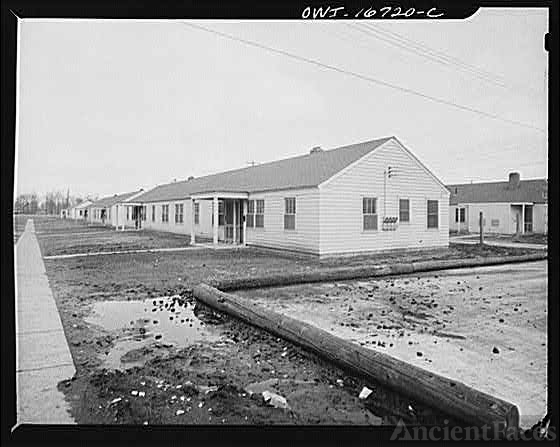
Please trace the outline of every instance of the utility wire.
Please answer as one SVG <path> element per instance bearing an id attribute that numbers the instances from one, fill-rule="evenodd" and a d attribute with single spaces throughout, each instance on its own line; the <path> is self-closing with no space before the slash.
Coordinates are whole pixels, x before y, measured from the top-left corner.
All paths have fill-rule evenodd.
<path id="1" fill-rule="evenodd" d="M 402 41 L 387 35 L 378 29 L 366 27 L 363 25 L 359 25 L 348 24 L 345 25 L 376 39 L 380 40 L 421 57 L 434 61 L 450 68 L 457 69 L 474 76 L 485 81 L 501 87 L 507 87 L 507 85 L 502 81 L 485 73 L 467 66 L 466 64 L 460 64 L 447 58 L 425 50 L 420 47 L 415 48 L 414 44 Z"/>
<path id="2" fill-rule="evenodd" d="M 503 117 L 444 99 L 425 94 L 412 89 L 394 84 L 335 66 L 302 56 L 280 49 L 275 48 L 250 40 L 242 38 L 226 33 L 191 23 L 185 22 L 178 22 L 189 27 L 207 32 L 232 40 L 288 57 L 292 59 L 314 65 L 353 77 L 396 90 L 413 95 L 455 108 L 460 110 L 467 111 L 489 118 L 516 125 L 523 127 L 530 128 L 545 133 L 544 129 L 530 124 L 515 120 L 511 120 Z"/>

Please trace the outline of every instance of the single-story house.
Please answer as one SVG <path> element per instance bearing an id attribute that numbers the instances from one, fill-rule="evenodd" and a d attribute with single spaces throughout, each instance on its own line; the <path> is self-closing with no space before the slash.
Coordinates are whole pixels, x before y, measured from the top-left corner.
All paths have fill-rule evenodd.
<path id="1" fill-rule="evenodd" d="M 93 203 L 92 201 L 88 199 L 75 206 L 70 209 L 70 218 L 77 220 L 87 220 L 88 214 L 88 207 Z"/>
<path id="2" fill-rule="evenodd" d="M 450 197 L 449 227 L 451 231 L 466 232 L 479 232 L 479 212 L 483 213 L 483 232 L 504 234 L 547 233 L 548 219 L 548 183 L 546 179 L 521 180 L 518 172 L 511 172 L 508 181 L 449 185 Z"/>
<path id="3" fill-rule="evenodd" d="M 396 249 L 416 249 L 449 246 L 448 213 L 449 191 L 439 179 L 394 136 L 327 150 L 316 147 L 308 153 L 300 156 L 197 178 L 160 185 L 136 197 L 133 202 L 142 208 L 142 228 L 189 234 L 193 243 L 198 239 L 209 238 L 216 244 L 223 242 L 311 253 L 322 256 L 360 253 Z"/>
<path id="4" fill-rule="evenodd" d="M 126 210 L 127 202 L 133 199 L 142 193 L 143 189 L 136 191 L 104 197 L 92 203 L 89 208 L 89 221 L 92 223 L 99 223 L 105 225 L 113 226 L 116 228 L 126 228 L 135 227 L 135 221 L 140 221 L 139 217 L 133 216 L 131 212 Z"/>

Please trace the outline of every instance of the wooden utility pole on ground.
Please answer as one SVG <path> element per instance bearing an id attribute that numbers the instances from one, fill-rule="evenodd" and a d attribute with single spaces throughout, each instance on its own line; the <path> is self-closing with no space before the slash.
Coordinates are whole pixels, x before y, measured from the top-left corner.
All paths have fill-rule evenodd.
<path id="1" fill-rule="evenodd" d="M 480 211 L 479 216 L 479 242 L 481 246 L 484 243 L 483 238 L 483 213 L 484 212 Z"/>

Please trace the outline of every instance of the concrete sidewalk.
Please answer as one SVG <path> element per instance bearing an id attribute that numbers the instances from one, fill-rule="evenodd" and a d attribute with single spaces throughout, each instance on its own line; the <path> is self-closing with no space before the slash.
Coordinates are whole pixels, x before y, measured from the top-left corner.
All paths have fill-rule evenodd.
<path id="1" fill-rule="evenodd" d="M 502 241 L 486 240 L 485 238 L 484 245 L 508 248 L 519 248 L 528 249 L 543 250 L 547 250 L 548 246 L 544 244 L 523 243 Z M 468 240 L 461 237 L 450 237 L 450 243 L 454 244 L 473 245 L 480 243 L 478 240 Z"/>
<path id="2" fill-rule="evenodd" d="M 76 422 L 67 411 L 69 407 L 64 399 L 64 395 L 56 387 L 60 381 L 71 378 L 76 372 L 58 311 L 50 288 L 32 220 L 30 219 L 15 248 L 16 298 L 16 374 L 17 396 L 17 423 L 48 424 L 71 424 Z"/>

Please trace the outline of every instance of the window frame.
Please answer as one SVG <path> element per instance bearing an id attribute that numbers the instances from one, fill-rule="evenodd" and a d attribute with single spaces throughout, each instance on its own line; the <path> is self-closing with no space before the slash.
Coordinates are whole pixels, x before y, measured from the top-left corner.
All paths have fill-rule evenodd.
<path id="1" fill-rule="evenodd" d="M 295 231 L 296 229 L 297 202 L 297 198 L 295 196 L 291 197 L 284 197 L 284 230 L 289 231 Z"/>
<path id="2" fill-rule="evenodd" d="M 426 208 L 427 214 L 427 229 L 439 230 L 439 200 L 437 200 L 427 199 L 426 206 L 428 207 Z M 430 213 L 430 204 L 432 204 L 435 203 L 436 205 L 436 212 L 434 213 Z M 436 220 L 436 226 L 430 225 L 430 217 L 433 217 L 435 214 Z"/>
<path id="3" fill-rule="evenodd" d="M 379 216 L 377 210 L 377 203 L 378 197 L 364 196 L 362 198 L 362 231 L 366 232 L 379 231 Z M 366 228 L 367 217 L 375 216 L 375 226 L 370 228 Z"/>
<path id="4" fill-rule="evenodd" d="M 265 205 L 265 200 L 263 199 L 256 199 L 255 201 L 254 228 L 264 228 Z"/>
<path id="5" fill-rule="evenodd" d="M 399 223 L 407 223 L 407 224 L 411 222 L 410 215 L 410 199 L 408 198 L 399 198 Z M 401 205 L 404 200 L 407 204 L 407 210 L 406 208 L 407 219 L 405 220 L 402 219 L 402 210 Z"/>
<path id="6" fill-rule="evenodd" d="M 152 205 L 152 222 L 155 222 L 156 220 L 156 205 Z"/>
<path id="7" fill-rule="evenodd" d="M 195 202 L 194 205 L 193 214 L 194 212 L 194 224 L 196 225 L 200 225 L 200 204 L 199 202 Z"/>
<path id="8" fill-rule="evenodd" d="M 161 207 L 161 219 L 162 223 L 169 223 L 169 204 L 162 204 Z"/>
<path id="9" fill-rule="evenodd" d="M 466 219 L 466 209 L 463 207 L 459 209 L 459 223 L 465 223 Z"/>
<path id="10" fill-rule="evenodd" d="M 183 224 L 184 222 L 184 207 L 182 203 L 175 203 L 175 224 Z"/>
<path id="11" fill-rule="evenodd" d="M 255 201 L 256 200 L 252 199 L 247 201 L 246 227 L 249 228 L 254 228 L 255 205 Z"/>

